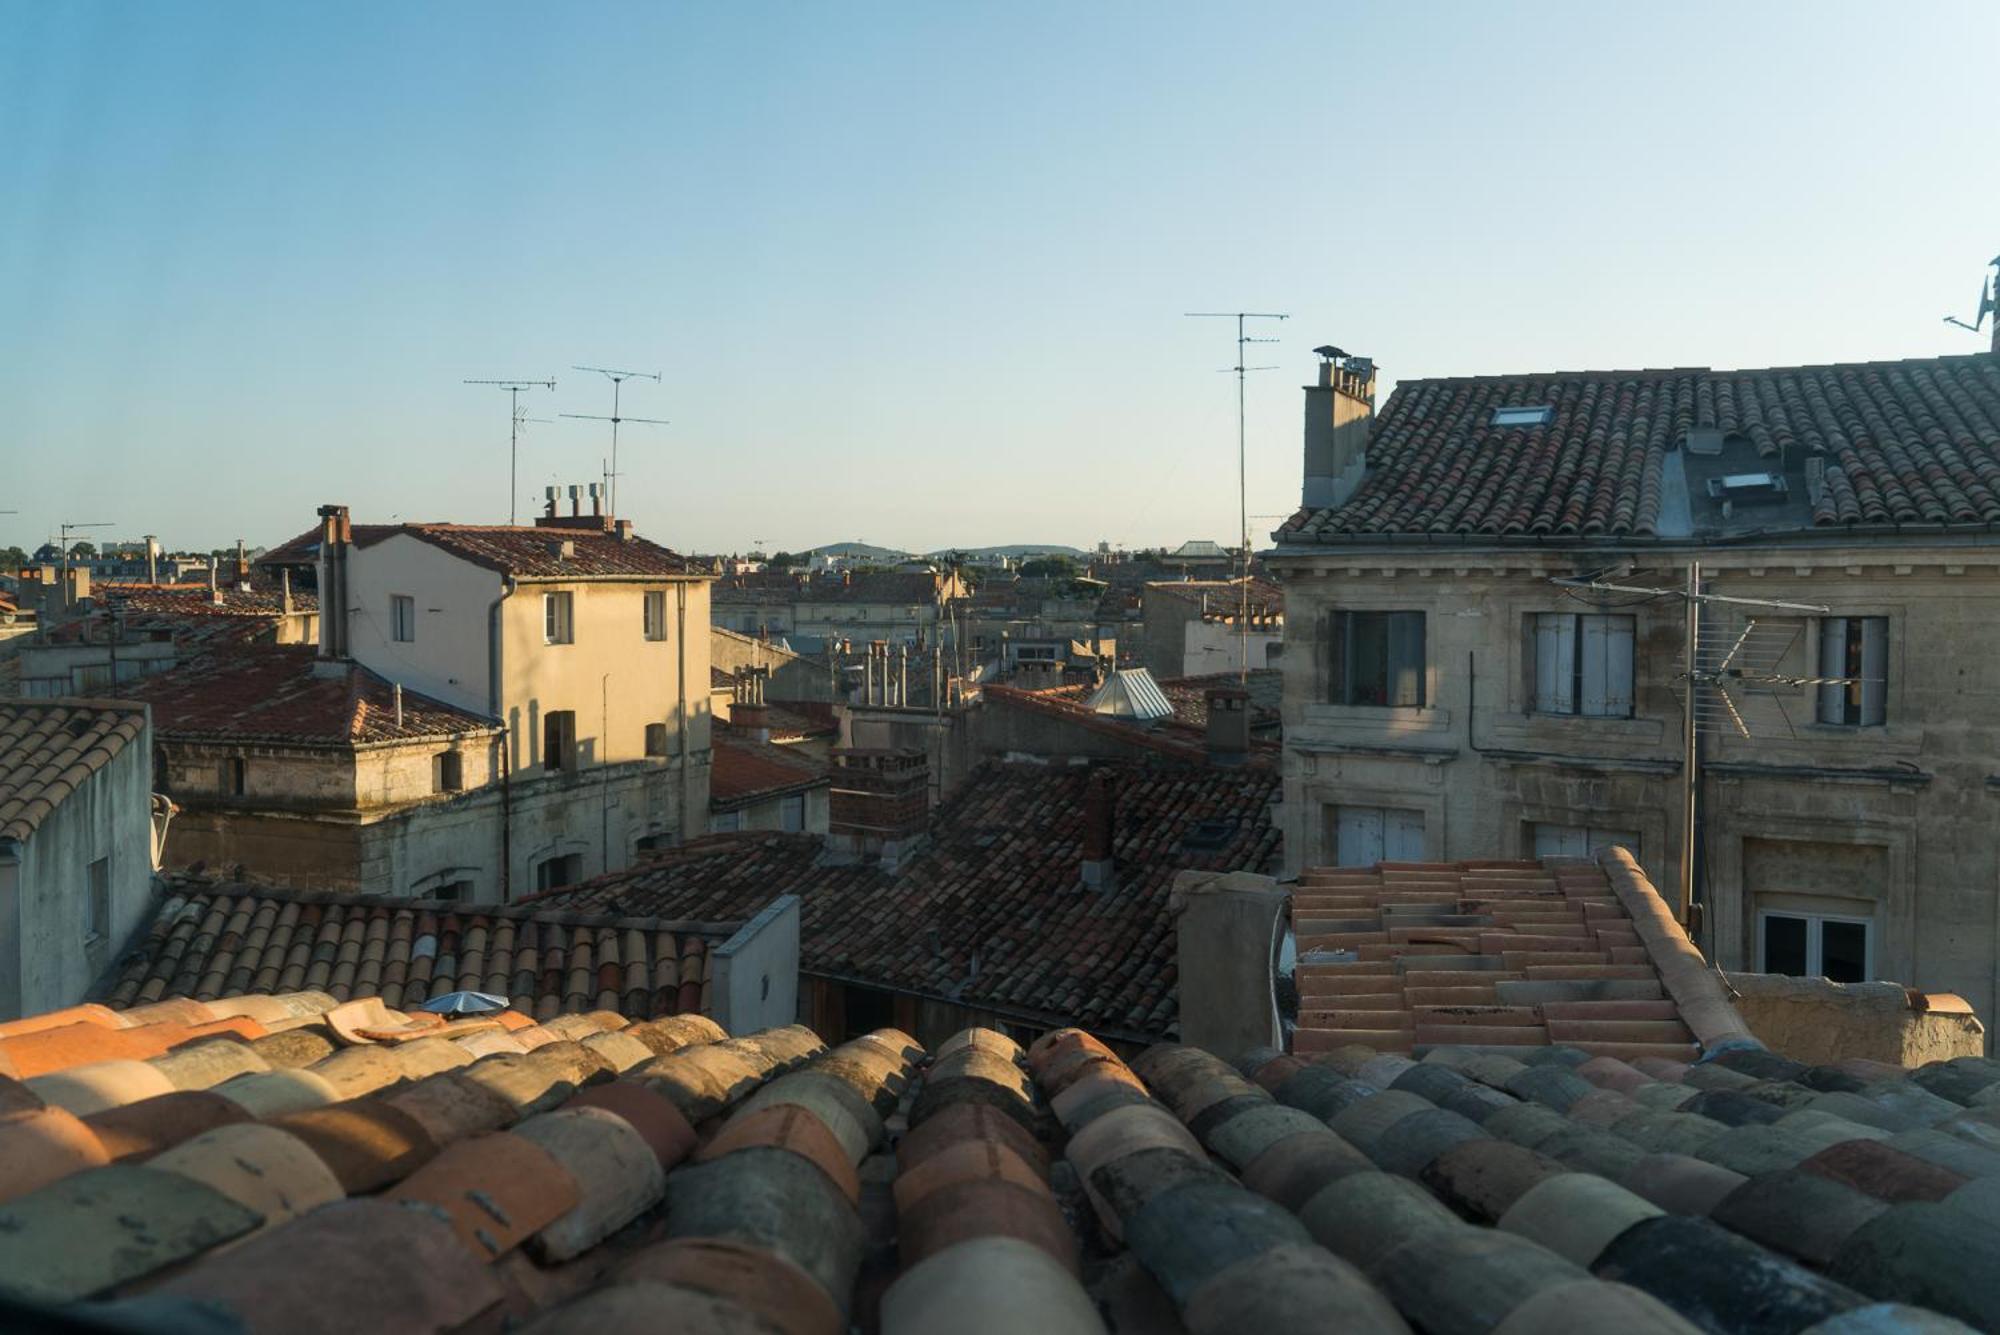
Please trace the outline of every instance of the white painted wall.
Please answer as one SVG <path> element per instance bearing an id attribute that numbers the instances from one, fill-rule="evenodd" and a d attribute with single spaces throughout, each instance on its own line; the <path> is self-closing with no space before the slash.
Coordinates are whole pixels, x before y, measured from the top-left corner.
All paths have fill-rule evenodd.
<path id="1" fill-rule="evenodd" d="M 505 587 L 500 576 L 401 532 L 372 545 L 349 549 L 349 647 L 353 658 L 393 682 L 481 715 L 491 713 L 488 618 L 490 605 Z M 416 639 L 399 643 L 391 638 L 390 601 L 393 595 L 409 595 L 415 600 Z"/>

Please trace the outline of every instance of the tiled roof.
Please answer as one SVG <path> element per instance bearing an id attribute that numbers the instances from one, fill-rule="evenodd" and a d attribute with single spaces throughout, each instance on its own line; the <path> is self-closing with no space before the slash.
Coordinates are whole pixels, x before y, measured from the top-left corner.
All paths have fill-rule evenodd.
<path id="1" fill-rule="evenodd" d="M 824 764 L 814 762 L 791 748 L 758 741 L 742 730 L 720 721 L 712 724 L 712 762 L 710 788 L 712 809 L 726 811 L 758 801 L 832 782 Z"/>
<path id="2" fill-rule="evenodd" d="M 718 579 L 712 596 L 718 604 L 768 605 L 798 602 L 928 605 L 939 601 L 943 580 L 936 573 L 881 571 L 848 575 L 801 576 L 783 572 L 762 572 Z"/>
<path id="3" fill-rule="evenodd" d="M 1588 860 L 1552 859 L 1546 861 L 1385 864 L 1363 869 L 1309 868 L 1302 872 L 1292 897 L 1300 998 L 1296 1047 L 1306 1053 L 1359 1042 L 1392 1052 L 1449 1043 L 1527 1049 L 1565 1042 L 1595 1055 L 1695 1060 L 1702 1050 L 1644 940 L 1625 899 L 1643 894 L 1642 910 L 1659 904 L 1658 892 L 1621 862 L 1625 894 L 1615 891 L 1607 868 Z"/>
<path id="4" fill-rule="evenodd" d="M 795 835 L 710 836 L 621 872 L 531 900 L 608 911 L 700 917 L 744 917 L 783 892 L 801 896 L 801 969 L 1023 1015 L 1079 1019 L 1117 1035 L 1143 1037 L 1172 1033 L 1176 1022 L 1175 923 L 1167 908 L 1170 882 L 1179 870 L 1268 870 L 1280 843 L 1269 817 L 1279 778 L 1272 770 L 1113 764 L 1089 767 L 1006 764 L 984 766 L 933 816 L 930 845 L 892 878 L 874 865 L 827 866 L 817 840 Z M 1096 891 L 1082 884 L 1085 789 L 1098 768 L 1113 777 L 1116 888 Z"/>
<path id="5" fill-rule="evenodd" d="M 122 584 L 101 583 L 93 585 L 93 596 L 127 612 L 179 617 L 232 617 L 249 616 L 275 618 L 286 614 L 283 589 L 259 584 L 245 589 L 229 583 L 212 593 L 206 585 Z M 291 596 L 293 613 L 309 613 L 317 611 L 317 595 L 310 590 L 295 590 Z"/>
<path id="6" fill-rule="evenodd" d="M 322 535 L 321 527 L 315 526 L 294 538 L 267 550 L 257 557 L 254 564 L 269 569 L 284 567 L 316 567 Z M 398 531 L 398 526 L 391 524 L 351 524 L 352 539 L 359 545 L 367 545 Z"/>
<path id="7" fill-rule="evenodd" d="M 0 837 L 25 841 L 59 805 L 145 731 L 146 716 L 142 706 L 117 702 L 62 698 L 0 700 Z"/>
<path id="8" fill-rule="evenodd" d="M 614 1335 L 621 1331 L 1097 1335 L 1111 1331 L 1628 1332 L 1635 1334 L 1991 1330 L 2000 1318 L 1990 1101 L 2000 1064 L 1973 1058 L 1908 1072 L 1861 1063 L 1808 1069 L 1747 1048 L 1700 1067 L 1651 1071 L 1557 1047 L 1532 1064 L 1452 1048 L 1423 1063 L 1354 1050 L 1303 1060 L 1246 1053 L 1239 1064 L 1167 1043 L 1126 1060 L 1082 1030 L 1047 1033 L 1026 1051 L 994 1030 L 964 1030 L 928 1053 L 905 1033 L 880 1029 L 831 1049 L 799 1026 L 730 1039 L 693 1016 L 627 1025 L 603 1012 L 533 1026 L 516 1014 L 448 1024 L 298 993 L 116 1014 L 85 1006 L 0 1028 L 0 1051 L 34 1063 L 0 1088 L 0 1322 L 39 1329 L 47 1304 L 86 1328 L 251 1330 L 284 1332 L 530 1330 L 536 1335 Z M 114 1049 L 126 1056 L 79 1066 L 72 1058 Z"/>
<path id="9" fill-rule="evenodd" d="M 787 701 L 782 703 L 767 703 L 765 707 L 766 723 L 773 738 L 788 741 L 838 736 L 839 724 L 833 704 L 813 701 Z M 913 694 L 918 681 L 918 672 L 913 664 L 912 671 Z"/>
<path id="10" fill-rule="evenodd" d="M 356 546 L 368 547 L 398 533 L 408 535 L 483 567 L 524 579 L 663 578 L 708 575 L 707 568 L 648 540 L 581 528 L 436 524 L 406 524 L 393 527 L 355 526 Z M 567 543 L 571 554 L 562 554 Z"/>
<path id="11" fill-rule="evenodd" d="M 1244 581 L 1240 578 L 1210 580 L 1163 580 L 1145 583 L 1146 594 L 1173 597 L 1196 603 L 1204 602 L 1212 615 L 1235 615 L 1240 609 Z M 1253 575 L 1249 582 L 1249 602 L 1253 613 L 1283 612 L 1284 594 L 1281 586 Z"/>
<path id="12" fill-rule="evenodd" d="M 1157 683 L 1174 709 L 1176 718 L 1188 726 L 1207 730 L 1207 693 L 1212 687 L 1233 688 L 1241 686 L 1250 693 L 1253 727 L 1279 725 L 1284 674 L 1278 668 L 1252 669 L 1245 678 L 1234 671 L 1164 679 Z"/>
<path id="13" fill-rule="evenodd" d="M 990 682 L 982 687 L 982 694 L 989 706 L 1022 709 L 1063 720 L 1072 726 L 1107 737 L 1114 737 L 1128 744 L 1170 759 L 1194 763 L 1207 762 L 1206 703 L 1182 713 L 1188 699 L 1184 690 L 1178 703 L 1170 693 L 1168 702 L 1175 705 L 1175 718 L 1148 725 L 1094 712 L 1084 701 L 1092 689 L 1088 686 L 1066 686 L 1033 691 Z M 1275 766 L 1279 755 L 1279 745 L 1274 739 L 1253 737 L 1249 763 L 1254 766 Z"/>
<path id="14" fill-rule="evenodd" d="M 336 675 L 323 675 L 312 645 L 260 645 L 216 648 L 166 672 L 136 680 L 122 690 L 152 705 L 158 735 L 185 740 L 214 739 L 272 741 L 317 746 L 354 746 L 489 733 L 499 726 L 492 720 L 405 689 L 399 719 L 393 684 L 360 664 L 339 663 Z"/>
<path id="15" fill-rule="evenodd" d="M 692 921 L 581 912 L 555 906 L 471 905 L 209 883 L 177 878 L 152 924 L 114 968 L 105 999 L 116 1009 L 178 996 L 207 1001 L 269 991 L 322 990 L 340 1001 L 379 996 L 390 1007 L 414 1006 L 434 996 L 463 989 L 508 996 L 516 1009 L 540 1019 L 588 1009 L 615 1011 L 635 1019 L 708 1010 L 709 948 L 734 932 L 737 921 Z"/>
<path id="16" fill-rule="evenodd" d="M 1662 467 L 1693 427 L 1747 439 L 1764 459 L 1823 459 L 1826 487 L 1810 513 L 1813 525 L 1990 524 L 2000 520 L 2000 357 L 1979 354 L 1932 359 L 1720 372 L 1702 368 L 1402 381 L 1370 429 L 1365 480 L 1342 506 L 1300 511 L 1278 533 L 1280 541 L 1349 541 L 1375 534 L 1650 536 L 1658 531 L 1663 499 Z M 1492 426 L 1495 408 L 1551 405 L 1554 418 L 1544 426 Z"/>

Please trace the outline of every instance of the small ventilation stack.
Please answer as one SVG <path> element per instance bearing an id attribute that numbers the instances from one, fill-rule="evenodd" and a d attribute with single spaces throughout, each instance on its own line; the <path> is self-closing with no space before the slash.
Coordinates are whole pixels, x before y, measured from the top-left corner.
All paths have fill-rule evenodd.
<path id="1" fill-rule="evenodd" d="M 1115 800 L 1109 773 L 1101 768 L 1091 772 L 1084 798 L 1081 879 L 1085 886 L 1098 891 L 1108 891 L 1116 888 L 1115 831 Z"/>
<path id="2" fill-rule="evenodd" d="M 1209 763 L 1219 766 L 1240 766 L 1246 762 L 1250 748 L 1250 697 L 1247 691 L 1237 687 L 1209 687 L 1204 694 L 1206 713 L 1206 746 Z"/>

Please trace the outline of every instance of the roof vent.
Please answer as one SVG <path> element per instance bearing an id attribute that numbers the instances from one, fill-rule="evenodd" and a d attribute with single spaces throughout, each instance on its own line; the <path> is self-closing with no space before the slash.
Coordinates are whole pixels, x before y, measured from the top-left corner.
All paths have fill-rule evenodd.
<path id="1" fill-rule="evenodd" d="M 565 559 L 574 557 L 576 553 L 574 540 L 566 539 L 548 544 L 551 555 Z"/>
<path id="2" fill-rule="evenodd" d="M 1739 504 L 1780 503 L 1788 496 L 1786 479 L 1780 474 L 1768 472 L 1723 475 L 1707 479 L 1707 490 L 1710 498 Z"/>
<path id="3" fill-rule="evenodd" d="M 1688 429 L 1685 440 L 1686 449 L 1691 455 L 1706 456 L 1717 456 L 1721 454 L 1725 443 L 1725 435 L 1721 429 L 1694 427 Z"/>

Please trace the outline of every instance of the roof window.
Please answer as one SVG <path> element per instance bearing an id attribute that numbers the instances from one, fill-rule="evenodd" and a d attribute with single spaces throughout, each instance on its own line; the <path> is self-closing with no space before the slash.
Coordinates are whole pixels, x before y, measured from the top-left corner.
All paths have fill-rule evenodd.
<path id="1" fill-rule="evenodd" d="M 1781 499 L 1787 494 L 1786 479 L 1780 474 L 1769 472 L 1759 472 L 1726 475 L 1708 479 L 1707 486 L 1708 494 L 1715 499 L 1738 501 L 1772 500 Z"/>
<path id="2" fill-rule="evenodd" d="M 1533 405 L 1529 406 L 1506 406 L 1495 408 L 1490 424 L 1497 427 L 1529 427 L 1546 425 L 1553 419 L 1553 405 Z"/>

